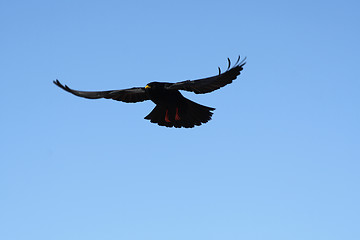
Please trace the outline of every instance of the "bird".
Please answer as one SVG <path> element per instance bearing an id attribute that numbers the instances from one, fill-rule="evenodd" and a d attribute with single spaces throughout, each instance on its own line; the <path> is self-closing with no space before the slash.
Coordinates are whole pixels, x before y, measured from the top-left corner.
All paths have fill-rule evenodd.
<path id="1" fill-rule="evenodd" d="M 128 103 L 133 103 L 151 100 L 155 105 L 154 109 L 143 118 L 160 126 L 180 128 L 192 128 L 195 126 L 199 126 L 211 120 L 215 108 L 210 107 L 199 104 L 188 99 L 183 96 L 180 91 L 188 91 L 197 94 L 205 94 L 216 90 L 229 84 L 239 76 L 246 62 L 246 56 L 242 61 L 239 55 L 235 64 L 231 67 L 231 62 L 228 57 L 228 66 L 226 71 L 222 73 L 220 67 L 218 67 L 219 73 L 214 76 L 193 80 L 187 80 L 174 83 L 164 82 L 150 82 L 144 87 L 136 87 L 119 90 L 97 91 L 81 91 L 72 89 L 65 85 L 61 84 L 58 78 L 52 82 L 62 89 L 77 96 L 89 99 L 98 99 L 100 98 L 111 99 Z"/>

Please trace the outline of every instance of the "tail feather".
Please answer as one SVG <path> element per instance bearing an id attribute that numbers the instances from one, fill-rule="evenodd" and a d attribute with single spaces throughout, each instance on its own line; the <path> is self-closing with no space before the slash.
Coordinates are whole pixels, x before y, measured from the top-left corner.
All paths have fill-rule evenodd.
<path id="1" fill-rule="evenodd" d="M 156 123 L 161 126 L 180 128 L 183 127 L 187 128 L 191 128 L 195 126 L 199 126 L 204 123 L 208 122 L 210 120 L 213 113 L 211 111 L 216 110 L 213 108 L 201 105 L 185 98 L 184 98 L 182 102 L 175 106 L 167 107 L 169 106 L 156 105 L 154 109 L 144 118 L 149 120 L 153 123 Z M 176 117 L 176 112 L 178 113 L 178 117 Z M 167 112 L 168 116 L 166 119 L 166 113 Z"/>

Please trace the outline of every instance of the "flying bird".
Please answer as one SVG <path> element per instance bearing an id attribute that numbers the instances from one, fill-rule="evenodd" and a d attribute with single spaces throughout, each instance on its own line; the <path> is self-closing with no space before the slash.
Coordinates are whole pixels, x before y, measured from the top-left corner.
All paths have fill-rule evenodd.
<path id="1" fill-rule="evenodd" d="M 161 126 L 180 128 L 182 127 L 189 128 L 200 125 L 209 121 L 215 108 L 204 106 L 194 102 L 184 97 L 179 90 L 189 91 L 198 94 L 208 93 L 218 89 L 230 83 L 237 78 L 246 63 L 246 57 L 240 62 L 240 55 L 235 63 L 231 68 L 231 62 L 228 57 L 228 67 L 226 71 L 222 73 L 219 67 L 219 74 L 215 76 L 194 80 L 188 80 L 174 83 L 162 82 L 153 82 L 149 83 L 144 87 L 135 87 L 127 89 L 103 91 L 82 91 L 71 89 L 67 85 L 63 85 L 57 80 L 53 82 L 60 88 L 77 96 L 90 99 L 98 99 L 100 98 L 111 99 L 128 103 L 143 102 L 141 101 L 150 100 L 156 104 L 155 108 L 144 118 Z"/>

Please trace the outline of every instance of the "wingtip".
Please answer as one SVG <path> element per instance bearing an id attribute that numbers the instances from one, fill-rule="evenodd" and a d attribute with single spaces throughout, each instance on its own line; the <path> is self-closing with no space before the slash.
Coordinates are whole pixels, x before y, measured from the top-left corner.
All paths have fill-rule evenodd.
<path id="1" fill-rule="evenodd" d="M 58 86 L 60 85 L 60 81 L 59 83 L 58 79 L 54 80 L 53 79 L 53 83 Z"/>
<path id="2" fill-rule="evenodd" d="M 237 60 L 235 64 L 235 65 L 239 65 L 238 64 L 241 58 L 241 56 L 239 55 Z"/>
<path id="3" fill-rule="evenodd" d="M 238 64 L 241 66 L 242 66 L 246 64 L 247 56 L 245 56 L 243 60 Z"/>
<path id="4" fill-rule="evenodd" d="M 62 85 L 58 79 L 57 79 L 53 81 L 54 84 L 59 87 L 63 89 L 63 90 L 70 91 L 72 90 L 66 85 Z"/>

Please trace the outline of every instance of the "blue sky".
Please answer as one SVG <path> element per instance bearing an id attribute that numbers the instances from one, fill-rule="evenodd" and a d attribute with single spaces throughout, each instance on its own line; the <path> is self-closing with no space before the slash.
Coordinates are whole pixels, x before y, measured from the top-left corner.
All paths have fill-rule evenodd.
<path id="1" fill-rule="evenodd" d="M 0 1 L 1 126 L 0 159 L 0 239 L 12 240 L 117 239 L 137 240 L 230 239 L 302 239 L 360 239 L 360 209 L 360 171 L 359 57 L 359 3 L 355 1 L 73 1 L 15 1 Z M 183 94 L 192 100 L 216 109 L 211 122 L 193 129 L 171 129 L 157 126 L 143 119 L 155 106 L 151 102 L 128 104 L 107 100 L 91 100 L 75 97 L 56 87 L 52 82 L 56 78 L 74 88 L 82 90 L 104 90 L 143 86 L 152 81 L 178 81 L 216 75 L 218 66 L 226 68 L 226 57 L 236 60 L 238 54 L 249 58 L 241 76 L 230 85 L 207 95 Z"/>

